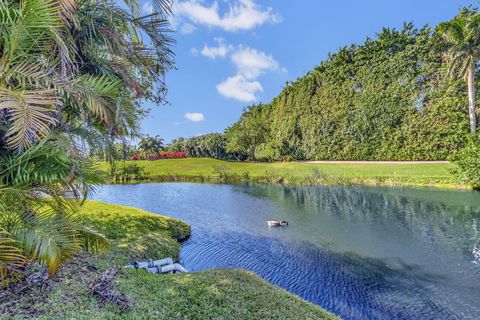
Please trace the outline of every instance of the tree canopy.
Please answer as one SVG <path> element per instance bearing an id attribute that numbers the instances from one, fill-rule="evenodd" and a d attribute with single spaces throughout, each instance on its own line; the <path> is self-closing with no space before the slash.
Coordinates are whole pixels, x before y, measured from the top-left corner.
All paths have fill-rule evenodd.
<path id="1" fill-rule="evenodd" d="M 468 110 L 470 119 L 470 132 L 476 135 L 477 121 L 477 116 L 475 108 L 476 94 L 475 81 L 477 68 L 477 64 L 480 59 L 480 13 L 473 9 L 469 8 L 464 8 L 460 14 L 450 21 L 442 23 L 437 27 L 437 32 L 442 39 L 445 45 L 444 55 L 448 63 L 448 75 L 467 80 L 469 104 Z"/>
<path id="2" fill-rule="evenodd" d="M 138 145 L 139 150 L 143 152 L 150 153 L 157 153 L 164 149 L 164 139 L 162 138 L 158 135 L 154 137 L 149 136 L 147 135 L 141 139 Z"/>
<path id="3" fill-rule="evenodd" d="M 447 67 L 443 60 L 444 44 L 438 40 L 438 34 L 428 27 L 417 28 L 409 22 L 400 30 L 385 28 L 373 38 L 367 38 L 363 44 L 346 46 L 330 56 L 313 70 L 293 83 L 289 83 L 273 101 L 267 104 L 247 108 L 239 120 L 226 131 L 229 150 L 242 151 L 252 159 L 269 160 L 283 160 L 287 159 L 312 160 L 427 160 L 446 159 L 451 152 L 460 148 L 465 142 L 469 129 L 466 84 L 462 79 L 448 76 Z M 261 131 L 262 137 L 253 139 Z M 250 141 L 245 139 L 247 135 L 254 140 Z"/>

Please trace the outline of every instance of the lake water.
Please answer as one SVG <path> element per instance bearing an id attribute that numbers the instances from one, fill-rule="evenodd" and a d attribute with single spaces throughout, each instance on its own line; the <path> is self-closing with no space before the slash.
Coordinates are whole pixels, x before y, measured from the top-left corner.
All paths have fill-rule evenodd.
<path id="1" fill-rule="evenodd" d="M 180 257 L 183 265 L 192 272 L 213 268 L 241 268 L 253 271 L 268 281 L 323 307 L 346 319 L 480 319 L 480 192 L 362 187 L 308 187 L 265 185 L 220 185 L 181 183 L 153 183 L 149 184 L 104 186 L 94 198 L 98 200 L 137 207 L 153 212 L 181 219 L 192 225 L 192 237 L 183 244 Z M 287 220 L 290 225 L 285 228 L 268 228 L 265 223 L 266 219 Z"/>

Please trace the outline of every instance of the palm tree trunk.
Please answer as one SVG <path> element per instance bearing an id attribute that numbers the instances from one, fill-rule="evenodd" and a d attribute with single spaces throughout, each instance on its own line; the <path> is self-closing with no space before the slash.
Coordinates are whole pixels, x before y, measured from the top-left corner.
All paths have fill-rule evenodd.
<path id="1" fill-rule="evenodd" d="M 475 110 L 475 64 L 473 64 L 469 67 L 468 72 L 468 91 L 469 105 L 470 127 L 471 134 L 476 134 L 477 118 Z"/>

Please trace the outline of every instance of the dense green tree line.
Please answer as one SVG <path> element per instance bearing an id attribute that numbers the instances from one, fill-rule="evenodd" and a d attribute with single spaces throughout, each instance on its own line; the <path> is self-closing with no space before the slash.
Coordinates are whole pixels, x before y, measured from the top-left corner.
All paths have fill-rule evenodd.
<path id="1" fill-rule="evenodd" d="M 171 143 L 166 146 L 166 151 L 175 152 L 179 151 L 182 152 L 187 152 L 189 157 L 199 158 L 203 157 L 207 157 L 224 160 L 241 160 L 245 157 L 241 154 L 227 151 L 227 140 L 226 135 L 219 133 L 211 133 L 193 137 L 187 139 L 183 138 L 174 139 Z"/>
<path id="2" fill-rule="evenodd" d="M 467 83 L 461 74 L 448 74 L 449 66 L 444 55 L 450 47 L 443 37 L 446 27 L 442 27 L 442 33 L 427 27 L 417 29 L 410 23 L 399 30 L 385 28 L 374 39 L 368 38 L 363 44 L 344 47 L 303 77 L 285 87 L 281 93 L 269 104 L 248 106 L 239 121 L 227 129 L 228 150 L 243 154 L 253 160 L 351 160 L 430 160 L 445 159 L 465 143 L 469 129 Z"/>
<path id="3" fill-rule="evenodd" d="M 142 137 L 137 146 L 133 145 L 126 139 L 120 143 L 115 144 L 119 158 L 122 160 L 128 160 L 136 154 L 141 153 L 151 154 L 163 151 L 168 152 L 187 152 L 189 157 L 198 158 L 202 158 L 206 157 L 224 160 L 241 160 L 245 159 L 245 154 L 232 152 L 227 151 L 227 138 L 225 134 L 219 133 L 210 133 L 208 134 L 186 138 L 181 137 L 174 139 L 169 143 L 164 146 L 163 140 L 160 136 L 151 137 L 147 136 Z"/>

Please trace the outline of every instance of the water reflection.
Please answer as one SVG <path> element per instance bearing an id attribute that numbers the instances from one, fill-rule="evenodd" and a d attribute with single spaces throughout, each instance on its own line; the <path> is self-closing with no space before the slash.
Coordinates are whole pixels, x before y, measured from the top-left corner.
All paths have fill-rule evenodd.
<path id="1" fill-rule="evenodd" d="M 472 192 L 354 187 L 301 187 L 262 185 L 239 186 L 194 184 L 144 184 L 123 186 L 106 186 L 96 198 L 103 200 L 135 206 L 182 219 L 192 224 L 192 238 L 182 247 L 181 258 L 186 267 L 195 271 L 210 268 L 244 268 L 255 272 L 269 281 L 324 307 L 347 319 L 475 319 L 480 312 L 480 269 L 477 264 L 479 243 L 478 220 L 480 216 L 480 195 Z M 289 220 L 290 226 L 281 230 L 265 228 L 265 219 Z"/>

